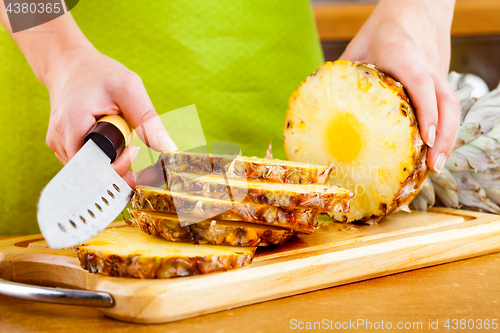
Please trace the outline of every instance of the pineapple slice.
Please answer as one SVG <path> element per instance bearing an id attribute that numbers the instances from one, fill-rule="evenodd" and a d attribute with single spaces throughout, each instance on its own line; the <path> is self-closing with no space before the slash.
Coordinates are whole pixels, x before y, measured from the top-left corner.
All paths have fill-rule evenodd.
<path id="1" fill-rule="evenodd" d="M 300 184 L 326 184 L 330 175 L 335 170 L 334 166 L 327 167 L 325 166 L 272 159 L 262 159 L 255 157 L 248 157 L 224 155 L 210 155 L 198 153 L 184 152 L 174 152 L 164 151 L 160 156 L 156 166 L 171 171 L 184 172 L 198 174 L 221 174 L 225 173 L 232 177 L 264 180 L 274 182 Z"/>
<path id="2" fill-rule="evenodd" d="M 171 241 L 180 241 L 198 244 L 208 244 L 230 246 L 241 246 L 250 247 L 257 246 L 280 245 L 284 244 L 293 234 L 293 230 L 278 228 L 271 226 L 235 221 L 213 220 L 208 220 L 184 226 L 181 226 L 181 222 L 175 214 L 129 210 L 134 222 L 139 226 L 142 231 L 150 235 L 159 236 Z"/>
<path id="3" fill-rule="evenodd" d="M 408 210 L 408 205 L 418 192 L 428 173 L 426 162 L 427 146 L 422 142 L 413 108 L 400 83 L 395 81 L 372 65 L 339 60 L 335 62 L 328 62 L 319 67 L 317 71 L 308 77 L 291 96 L 286 116 L 284 130 L 284 144 L 287 157 L 289 160 L 327 165 L 336 164 L 336 168 L 330 178 L 330 184 L 348 188 L 356 194 L 350 205 L 350 211 L 346 213 L 329 212 L 331 216 L 337 220 L 345 222 L 362 221 L 368 223 L 376 223 L 383 217 L 399 210 Z"/>
<path id="4" fill-rule="evenodd" d="M 208 175 L 203 176 L 195 174 L 170 172 L 168 178 L 169 189 L 172 191 L 225 200 L 241 201 L 245 199 L 256 204 L 260 204 L 271 205 L 288 209 L 304 208 L 309 209 L 313 209 L 322 212 L 347 212 L 349 209 L 349 202 L 354 195 L 348 190 L 335 186 L 331 186 L 312 184 L 307 185 L 252 181 L 247 181 L 242 179 L 228 178 L 224 178 L 220 176 Z"/>
<path id="5" fill-rule="evenodd" d="M 86 243 L 77 246 L 77 253 L 82 267 L 92 273 L 98 273 L 109 276 L 139 278 L 165 278 L 203 274 L 219 271 L 224 271 L 241 267 L 250 264 L 255 252 L 256 247 L 230 247 L 210 245 L 198 245 L 167 241 L 161 238 L 148 236 L 137 228 L 125 227 L 111 227 L 103 231 Z"/>
<path id="6" fill-rule="evenodd" d="M 134 197 L 132 199 L 132 206 L 139 210 L 146 210 L 177 214 L 184 218 L 189 216 L 200 221 L 211 219 L 226 220 L 235 220 L 255 223 L 259 223 L 292 229 L 298 233 L 304 233 L 309 234 L 313 232 L 317 221 L 318 212 L 310 209 L 297 209 L 287 210 L 282 208 L 269 205 L 261 205 L 248 202 L 236 203 L 226 200 L 215 199 L 195 196 L 183 193 L 172 192 L 161 188 L 142 186 L 136 186 Z"/>

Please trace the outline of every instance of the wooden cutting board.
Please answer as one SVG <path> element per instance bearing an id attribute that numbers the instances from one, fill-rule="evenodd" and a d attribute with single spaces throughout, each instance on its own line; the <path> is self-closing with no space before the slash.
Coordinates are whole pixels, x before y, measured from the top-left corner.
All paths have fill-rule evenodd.
<path id="1" fill-rule="evenodd" d="M 110 292 L 117 305 L 108 309 L 102 309 L 105 315 L 125 321 L 144 323 L 158 323 L 167 322 L 329 287 L 500 251 L 500 216 L 466 211 L 438 208 L 427 212 L 399 213 L 386 218 L 379 225 L 349 225 L 327 222 L 312 235 L 296 237 L 282 247 L 270 249 L 259 249 L 252 264 L 240 269 L 220 273 L 162 280 L 146 280 L 106 277 L 89 273 L 81 268 L 75 252 L 68 250 L 53 250 L 46 247 L 41 235 L 24 236 L 0 241 L 0 278 L 26 283 Z"/>

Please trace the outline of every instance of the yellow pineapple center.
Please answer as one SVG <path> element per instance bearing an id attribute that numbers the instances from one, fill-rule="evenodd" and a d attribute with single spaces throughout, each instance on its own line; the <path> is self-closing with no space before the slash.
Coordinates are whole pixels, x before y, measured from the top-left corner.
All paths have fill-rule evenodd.
<path id="1" fill-rule="evenodd" d="M 362 143 L 360 133 L 361 128 L 354 117 L 348 114 L 343 114 L 334 118 L 327 132 L 328 148 L 336 162 L 351 162 L 357 157 L 361 149 Z"/>

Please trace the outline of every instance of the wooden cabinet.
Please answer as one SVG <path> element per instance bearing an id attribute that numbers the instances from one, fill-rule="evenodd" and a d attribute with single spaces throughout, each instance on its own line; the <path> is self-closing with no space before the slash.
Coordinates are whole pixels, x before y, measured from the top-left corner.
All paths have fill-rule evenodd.
<path id="1" fill-rule="evenodd" d="M 353 1 L 313 1 L 313 8 L 316 19 L 319 34 L 322 41 L 332 41 L 349 40 L 356 34 L 376 6 L 376 2 L 372 1 L 365 2 Z M 471 36 L 500 34 L 500 0 L 458 0 L 455 7 L 455 11 L 452 29 L 452 36 Z"/>
<path id="2" fill-rule="evenodd" d="M 451 32 L 452 37 L 451 70 L 463 73 L 473 73 L 483 78 L 491 89 L 495 88 L 500 80 L 500 0 L 458 0 L 456 3 L 454 17 Z M 335 60 L 340 56 L 347 45 L 349 40 L 353 38 L 376 6 L 377 0 L 313 0 L 312 3 L 319 34 L 326 60 Z"/>

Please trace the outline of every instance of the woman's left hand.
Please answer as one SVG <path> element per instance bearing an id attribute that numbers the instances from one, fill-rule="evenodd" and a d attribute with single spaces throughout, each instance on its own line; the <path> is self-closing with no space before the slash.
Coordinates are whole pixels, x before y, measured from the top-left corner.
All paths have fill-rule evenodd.
<path id="1" fill-rule="evenodd" d="M 374 64 L 404 85 L 416 110 L 422 137 L 430 148 L 427 157 L 427 163 L 435 171 L 440 172 L 443 168 L 446 160 L 452 152 L 458 137 L 460 118 L 459 102 L 447 81 L 450 59 L 450 32 L 455 0 L 380 0 L 375 10 L 349 45 L 340 58 L 345 60 L 358 61 Z"/>

